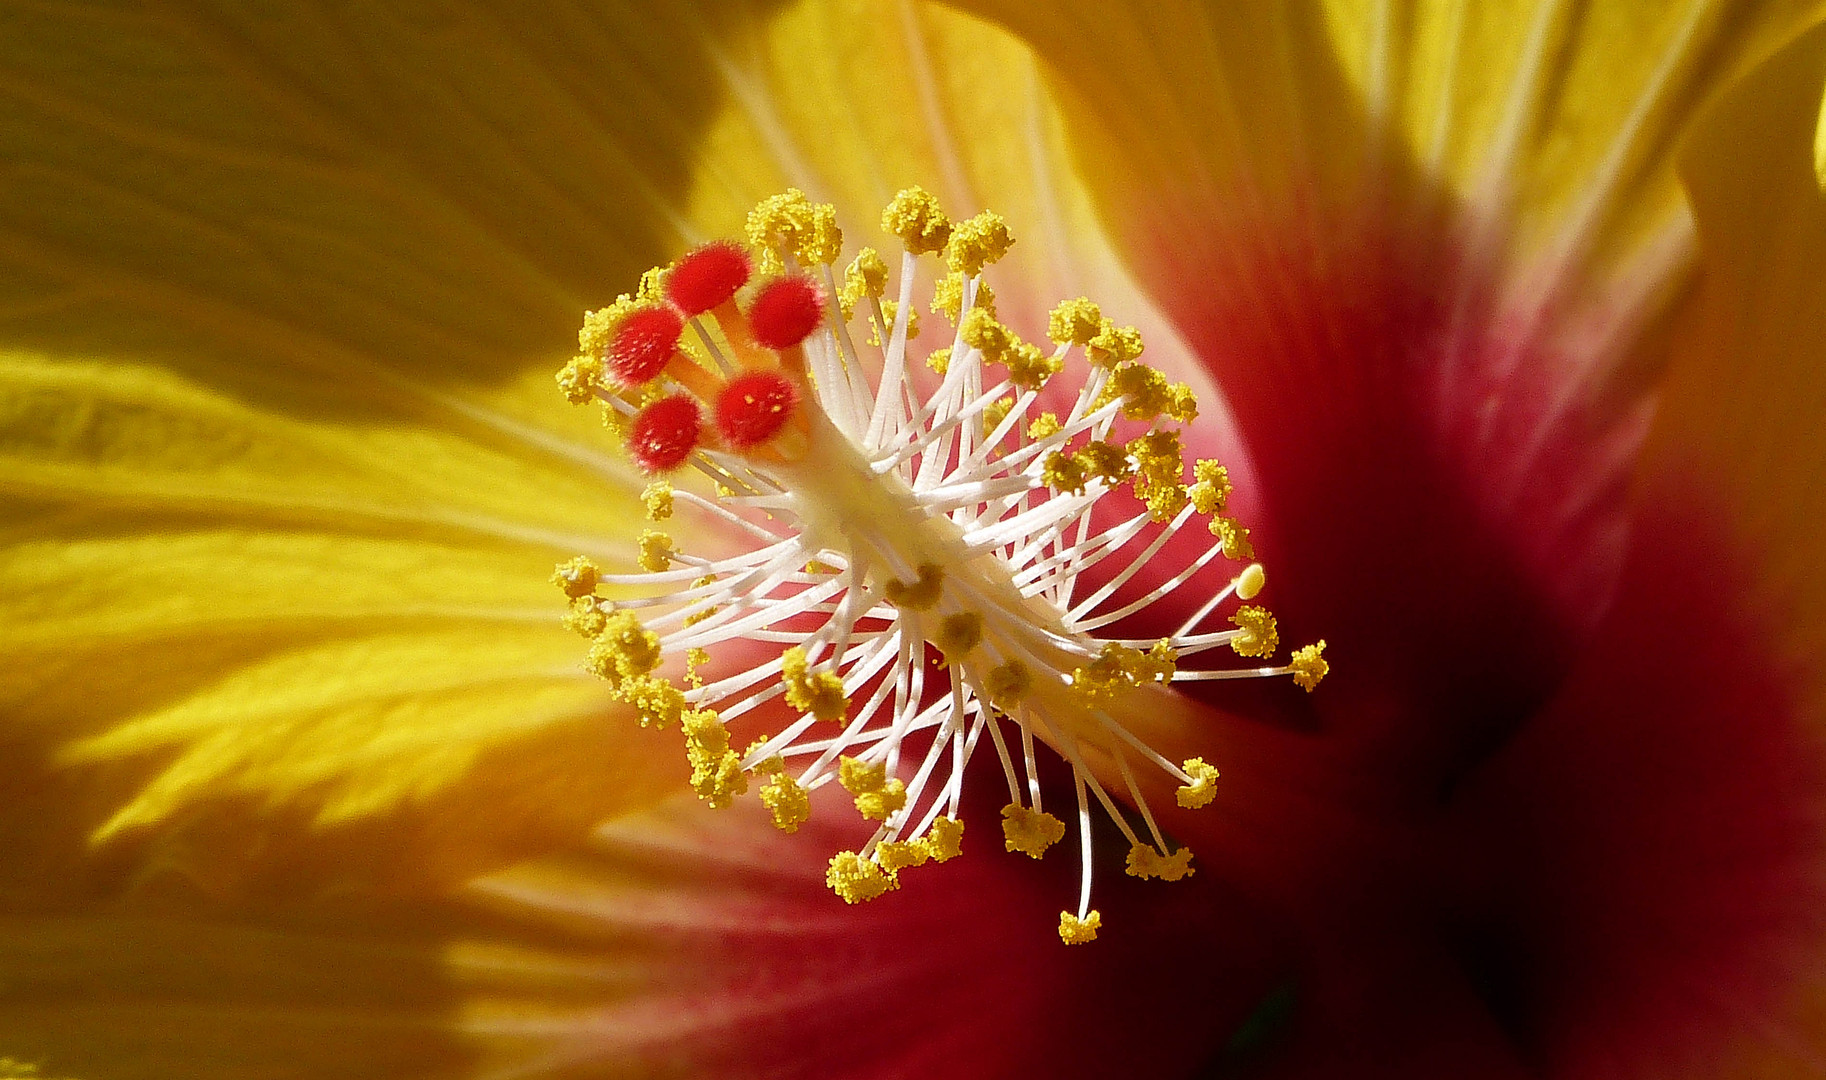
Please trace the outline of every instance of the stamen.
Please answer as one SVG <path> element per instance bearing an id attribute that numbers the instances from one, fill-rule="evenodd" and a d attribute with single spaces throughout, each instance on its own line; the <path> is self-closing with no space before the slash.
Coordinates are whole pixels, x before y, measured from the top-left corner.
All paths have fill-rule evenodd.
<path id="1" fill-rule="evenodd" d="M 930 194 L 913 187 L 889 203 L 881 228 L 902 243 L 897 283 L 880 253 L 865 247 L 836 279 L 843 238 L 832 209 L 792 190 L 761 203 L 746 222 L 752 251 L 718 240 L 644 276 L 635 293 L 585 317 L 581 354 L 558 374 L 568 401 L 600 401 L 636 463 L 648 473 L 697 472 L 649 485 L 641 498 L 651 522 L 696 515 L 745 548 L 711 558 L 679 549 L 677 532 L 644 531 L 636 572 L 609 573 L 581 558 L 560 566 L 553 579 L 567 597 L 566 625 L 592 640 L 585 663 L 646 724 L 683 730 L 693 789 L 715 808 L 754 790 L 778 827 L 791 833 L 811 816 L 810 792 L 835 782 L 849 792 L 868 838 L 830 860 L 826 882 L 848 904 L 896 890 L 900 875 L 959 853 L 964 775 L 986 730 L 1009 793 L 1000 820 L 1005 850 L 1038 859 L 1064 838 L 1068 824 L 1043 808 L 1035 741 L 1049 744 L 1073 775 L 1083 876 L 1076 910 L 1061 912 L 1059 936 L 1071 945 L 1096 939 L 1102 915 L 1090 907 L 1093 804 L 1129 843 L 1128 873 L 1171 881 L 1191 874 L 1191 851 L 1173 847 L 1135 769 L 1175 784 L 1180 807 L 1201 808 L 1218 798 L 1217 769 L 1196 757 L 1176 766 L 1116 718 L 1149 715 L 1177 682 L 1281 675 L 1310 692 L 1328 672 L 1322 641 L 1295 652 L 1287 664 L 1235 669 L 1201 667 L 1223 649 L 1267 660 L 1280 645 L 1274 617 L 1251 602 L 1267 584 L 1259 564 L 1219 577 L 1220 557 L 1251 559 L 1247 527 L 1228 513 L 1230 477 L 1217 462 L 1186 463 L 1178 428 L 1197 416 L 1191 390 L 1141 362 L 1142 338 L 1083 297 L 1059 304 L 1048 319 L 1049 348 L 1026 342 L 998 316 L 985 274 L 1016 242 L 1001 217 L 985 212 L 955 225 Z M 929 395 L 918 392 L 914 295 L 920 257 L 941 256 L 931 310 L 956 324 L 956 335 L 922 357 L 942 378 Z M 1206 599 L 1167 637 L 1099 637 L 1190 587 Z M 1195 556 L 1163 571 L 1157 558 L 1197 515 L 1216 539 Z M 1076 368 L 1081 381 L 1064 416 L 1033 412 L 1041 389 Z M 753 726 L 780 707 L 790 711 L 737 753 L 728 724 Z M 745 667 L 707 680 L 699 669 L 732 642 Z M 1124 796 L 1147 828 L 1140 836 L 1111 792 Z M 1019 729 L 1019 753 L 1001 728 L 1005 721 Z"/>

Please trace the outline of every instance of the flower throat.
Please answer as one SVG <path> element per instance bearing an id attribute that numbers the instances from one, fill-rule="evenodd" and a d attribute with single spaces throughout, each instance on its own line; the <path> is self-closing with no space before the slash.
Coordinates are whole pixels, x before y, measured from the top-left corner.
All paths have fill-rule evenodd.
<path id="1" fill-rule="evenodd" d="M 560 565 L 554 579 L 572 602 L 566 623 L 591 641 L 586 665 L 649 725 L 683 728 L 693 790 L 717 808 L 755 788 L 778 828 L 792 833 L 811 816 L 811 791 L 837 782 L 875 832 L 861 847 L 832 856 L 826 882 L 847 903 L 866 902 L 898 887 L 901 872 L 960 853 L 963 779 L 986 734 L 1009 789 L 1001 823 L 1005 849 L 1039 858 L 1068 831 L 1044 806 L 1035 743 L 1049 747 L 1072 772 L 1082 873 L 1077 909 L 1060 912 L 1059 936 L 1070 945 L 1095 939 L 1102 915 L 1091 907 L 1091 806 L 1099 805 L 1129 843 L 1128 874 L 1174 881 L 1192 873 L 1190 850 L 1169 844 L 1144 798 L 1135 770 L 1159 769 L 1176 781 L 1179 806 L 1201 808 L 1216 796 L 1217 769 L 1200 758 L 1170 762 L 1122 725 L 1176 682 L 1285 675 L 1310 692 L 1327 672 L 1322 640 L 1272 664 L 1279 643 L 1274 617 L 1252 601 L 1266 583 L 1243 526 L 1225 511 L 1231 488 L 1223 465 L 1183 459 L 1179 429 L 1198 415 L 1192 390 L 1139 361 L 1143 341 L 1083 298 L 1061 302 L 1048 318 L 1049 349 L 1022 340 L 1000 321 L 985 273 L 1015 241 L 993 212 L 952 223 L 929 193 L 910 187 L 884 209 L 881 229 L 902 245 L 891 294 L 888 261 L 863 247 L 836 280 L 843 238 L 833 209 L 792 190 L 763 202 L 747 218 L 747 244 L 714 241 L 644 275 L 635 293 L 585 317 L 580 353 L 557 376 L 570 402 L 596 402 L 638 466 L 655 479 L 643 493 L 648 518 L 657 525 L 682 510 L 736 540 L 737 553 L 708 558 L 682 551 L 663 530 L 642 533 L 637 572 L 611 573 L 581 557 Z M 1188 586 L 1210 595 L 1171 635 L 1138 639 L 1099 635 Z M 924 257 L 940 260 L 929 310 L 951 325 L 950 338 L 913 366 L 911 344 L 921 333 L 913 296 Z M 1199 518 L 1214 541 L 1162 582 L 1136 581 L 1174 535 Z M 1265 664 L 1241 669 L 1200 666 L 1223 648 Z M 1242 566 L 1219 588 L 1206 569 L 1222 557 Z M 731 722 L 761 732 L 743 751 L 732 748 Z M 1081 360 L 1085 374 L 1073 393 L 1053 384 Z M 1138 822 L 1110 794 L 1119 782 Z"/>

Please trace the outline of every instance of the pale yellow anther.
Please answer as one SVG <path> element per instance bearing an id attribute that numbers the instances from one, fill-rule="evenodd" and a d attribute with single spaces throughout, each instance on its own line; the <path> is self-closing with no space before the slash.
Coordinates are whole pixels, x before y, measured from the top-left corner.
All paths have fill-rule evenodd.
<path id="1" fill-rule="evenodd" d="M 1265 571 L 1260 563 L 1252 563 L 1236 578 L 1236 595 L 1243 600 L 1251 600 L 1261 592 L 1265 585 Z"/>
<path id="2" fill-rule="evenodd" d="M 587 557 L 578 556 L 556 566 L 551 582 L 560 588 L 566 596 L 575 599 L 592 595 L 600 580 L 600 568 Z"/>
<path id="3" fill-rule="evenodd" d="M 846 716 L 847 702 L 840 676 L 829 670 L 811 671 L 804 648 L 792 645 L 782 656 L 782 678 L 787 706 L 805 713 L 809 713 L 820 720 L 841 722 Z"/>
<path id="4" fill-rule="evenodd" d="M 1032 810 L 1017 803 L 1009 803 L 1001 811 L 1005 849 L 1010 852 L 1019 852 L 1036 859 L 1042 858 L 1046 850 L 1062 838 L 1065 831 L 1064 822 L 1051 814 Z"/>
<path id="5" fill-rule="evenodd" d="M 935 373 L 942 376 L 947 373 L 951 355 L 951 348 L 947 346 L 935 350 L 925 359 L 926 366 Z"/>
<path id="6" fill-rule="evenodd" d="M 941 620 L 933 640 L 944 655 L 947 664 L 954 664 L 960 661 L 982 641 L 982 617 L 972 610 L 947 615 Z"/>
<path id="7" fill-rule="evenodd" d="M 1182 763 L 1182 770 L 1191 778 L 1190 782 L 1176 789 L 1176 801 L 1181 808 L 1196 809 L 1208 805 L 1216 796 L 1215 784 L 1219 776 L 1218 770 L 1200 758 L 1189 758 Z"/>
<path id="8" fill-rule="evenodd" d="M 884 594 L 887 600 L 899 608 L 917 611 L 930 610 L 943 595 L 944 568 L 936 563 L 921 564 L 917 571 L 916 580 L 911 583 L 892 578 L 884 584 Z"/>
<path id="9" fill-rule="evenodd" d="M 1095 940 L 1101 925 L 1100 913 L 1096 910 L 1090 910 L 1082 920 L 1070 912 L 1061 912 L 1059 931 L 1060 938 L 1065 944 L 1072 945 L 1088 943 Z"/>
<path id="10" fill-rule="evenodd" d="M 709 710 L 686 711 L 682 717 L 687 749 L 687 758 L 692 770 L 690 781 L 693 790 L 713 808 L 724 808 L 747 789 L 747 778 L 740 766 L 740 758 L 729 746 L 728 733 L 716 712 Z"/>
<path id="11" fill-rule="evenodd" d="M 1048 332 L 1049 339 L 1061 345 L 1068 342 L 1080 346 L 1087 346 L 1101 331 L 1103 319 L 1098 305 L 1087 298 L 1079 298 L 1062 301 L 1049 313 Z"/>
<path id="12" fill-rule="evenodd" d="M 832 857 L 827 870 L 826 881 L 828 887 L 847 903 L 854 904 L 873 899 L 898 887 L 896 879 L 871 860 L 865 859 L 853 851 L 843 851 Z"/>
<path id="13" fill-rule="evenodd" d="M 1028 437 L 1037 441 L 1048 438 L 1062 430 L 1062 424 L 1058 417 L 1053 412 L 1042 412 L 1029 426 L 1027 431 Z"/>
<path id="14" fill-rule="evenodd" d="M 1085 346 L 1087 358 L 1093 365 L 1106 368 L 1134 360 L 1144 352 L 1144 345 L 1139 331 L 1133 327 L 1118 327 L 1110 320 L 1102 319 L 1097 333 Z"/>
<path id="15" fill-rule="evenodd" d="M 1164 855 L 1150 845 L 1138 843 L 1130 847 L 1124 871 L 1131 876 L 1143 879 L 1157 878 L 1168 881 L 1177 881 L 1192 875 L 1194 871 L 1190 864 L 1192 855 L 1190 849 L 1182 847 L 1170 855 Z"/>
<path id="16" fill-rule="evenodd" d="M 668 482 L 661 480 L 649 484 L 643 491 L 641 497 L 648 519 L 655 522 L 670 518 L 674 510 L 674 490 Z"/>
<path id="17" fill-rule="evenodd" d="M 935 862 L 942 863 L 961 854 L 961 838 L 964 832 L 964 822 L 949 816 L 941 816 L 934 819 L 927 837 L 923 841 Z"/>
<path id="18" fill-rule="evenodd" d="M 556 373 L 556 380 L 566 400 L 573 404 L 583 404 L 593 399 L 599 389 L 603 386 L 604 368 L 601 359 L 594 355 L 579 355 L 568 362 Z"/>
<path id="19" fill-rule="evenodd" d="M 882 300 L 881 305 L 888 340 L 882 338 L 882 328 L 877 328 L 871 320 L 868 343 L 877 346 L 885 346 L 891 340 L 893 327 L 898 313 L 898 302 L 894 300 Z M 920 322 L 919 311 L 910 307 L 908 312 L 907 339 L 912 340 L 919 336 Z"/>
<path id="20" fill-rule="evenodd" d="M 1298 649 L 1293 653 L 1288 666 L 1294 682 L 1308 692 L 1313 691 L 1329 670 L 1329 665 L 1322 657 L 1326 644 L 1322 639 L 1315 643 Z"/>
<path id="21" fill-rule="evenodd" d="M 813 204 L 798 188 L 762 200 L 749 214 L 745 225 L 749 245 L 761 253 L 761 271 L 765 274 L 778 273 L 782 266 L 779 254 L 789 254 L 802 265 L 831 264 L 838 258 L 842 244 L 842 234 L 836 223 L 835 207 L 829 204 Z"/>
<path id="22" fill-rule="evenodd" d="M 887 291 L 888 267 L 877 251 L 871 247 L 864 247 L 845 270 L 844 283 L 839 294 L 840 308 L 845 318 L 849 318 L 864 299 L 881 297 Z"/>
<path id="23" fill-rule="evenodd" d="M 1009 661 L 990 670 L 984 680 L 985 684 L 982 689 L 992 704 L 1002 707 L 1018 702 L 1032 687 L 1032 675 L 1021 661 Z"/>
<path id="24" fill-rule="evenodd" d="M 1223 512 L 1232 490 L 1226 467 L 1213 460 L 1201 459 L 1194 463 L 1194 484 L 1187 490 L 1197 513 L 1208 515 Z"/>
<path id="25" fill-rule="evenodd" d="M 640 724 L 644 727 L 668 728 L 681 720 L 687 704 L 683 694 L 667 679 L 650 676 L 640 676 L 624 680 L 615 690 L 616 697 L 634 706 L 637 711 Z"/>
<path id="26" fill-rule="evenodd" d="M 1278 647 L 1278 633 L 1276 621 L 1270 612 L 1260 606 L 1246 605 L 1238 608 L 1229 620 L 1241 630 L 1231 642 L 1231 646 L 1238 655 L 1249 657 L 1271 657 Z"/>
<path id="27" fill-rule="evenodd" d="M 940 251 L 945 247 L 952 233 L 952 225 L 934 197 L 922 188 L 916 186 L 899 191 L 883 212 L 881 224 L 883 231 L 900 239 L 907 250 L 916 255 Z"/>
<path id="28" fill-rule="evenodd" d="M 604 629 L 599 633 L 586 656 L 586 666 L 593 673 L 614 685 L 649 674 L 661 661 L 660 640 L 658 635 L 645 629 L 631 612 L 617 611 L 606 615 Z"/>
<path id="29" fill-rule="evenodd" d="M 665 532 L 653 530 L 644 530 L 639 539 L 639 550 L 638 565 L 644 570 L 657 573 L 670 569 L 673 551 L 672 538 Z"/>
<path id="30" fill-rule="evenodd" d="M 782 770 L 777 772 L 760 789 L 760 799 L 771 813 L 774 824 L 783 832 L 795 833 L 800 825 L 809 819 L 811 810 L 809 797 L 804 788 Z"/>
<path id="31" fill-rule="evenodd" d="M 897 778 L 887 777 L 885 762 L 866 762 L 845 756 L 840 758 L 839 783 L 855 797 L 856 808 L 865 819 L 883 821 L 904 807 L 906 799 L 904 782 Z"/>
<path id="32" fill-rule="evenodd" d="M 1211 518 L 1208 527 L 1210 532 L 1219 539 L 1226 557 L 1240 561 L 1254 559 L 1254 550 L 1249 537 L 1250 530 L 1233 517 L 1219 515 Z"/>
<path id="33" fill-rule="evenodd" d="M 1014 242 L 1005 219 L 991 211 L 984 211 L 956 225 L 952 232 L 946 251 L 946 260 L 951 270 L 966 277 L 975 277 L 985 266 L 1001 259 Z"/>
<path id="34" fill-rule="evenodd" d="M 989 312 L 980 308 L 972 308 L 963 318 L 960 328 L 960 335 L 963 342 L 981 352 L 985 361 L 991 363 L 1001 362 L 1005 353 L 1015 345 L 1018 339 Z"/>
<path id="35" fill-rule="evenodd" d="M 1016 400 L 1010 396 L 996 400 L 985 407 L 982 416 L 983 429 L 985 433 L 991 433 L 998 429 L 1012 410 Z"/>
<path id="36" fill-rule="evenodd" d="M 962 311 L 965 279 L 961 273 L 951 272 L 941 277 L 936 283 L 930 309 L 935 314 L 941 315 L 953 324 L 957 323 Z M 971 308 L 984 310 L 992 316 L 996 313 L 995 294 L 986 281 L 978 281 Z"/>
<path id="37" fill-rule="evenodd" d="M 594 597 L 585 596 L 572 599 L 562 622 L 565 627 L 586 638 L 593 639 L 607 626 L 607 616 L 600 608 Z"/>
<path id="38" fill-rule="evenodd" d="M 1054 376 L 1062 370 L 1063 360 L 1030 343 L 1016 341 L 1001 354 L 997 361 L 1007 366 L 1011 383 L 1024 390 L 1039 390 Z"/>
<path id="39" fill-rule="evenodd" d="M 883 841 L 877 845 L 875 854 L 881 868 L 891 875 L 896 875 L 902 870 L 920 866 L 931 860 L 932 855 L 924 840 L 907 842 L 895 841 Z"/>

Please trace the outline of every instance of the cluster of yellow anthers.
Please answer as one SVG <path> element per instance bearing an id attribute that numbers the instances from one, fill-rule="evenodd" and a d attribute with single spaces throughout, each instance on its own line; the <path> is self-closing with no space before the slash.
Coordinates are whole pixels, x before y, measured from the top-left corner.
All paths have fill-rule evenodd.
<path id="1" fill-rule="evenodd" d="M 635 293 L 585 317 L 581 353 L 557 377 L 572 402 L 599 401 L 638 466 L 656 478 L 643 497 L 654 524 L 684 509 L 736 542 L 739 553 L 711 559 L 680 552 L 668 534 L 650 529 L 640 541 L 639 572 L 608 573 L 581 557 L 559 567 L 555 581 L 572 600 L 568 624 L 591 641 L 587 665 L 649 724 L 683 728 L 695 791 L 713 806 L 725 806 L 755 783 L 776 824 L 790 833 L 811 815 L 811 791 L 835 780 L 876 830 L 864 846 L 832 857 L 827 882 L 844 901 L 860 903 L 897 887 L 901 871 L 958 854 L 963 775 L 985 732 L 1003 769 L 1010 801 L 1001 814 L 1006 849 L 1039 858 L 1066 834 L 1066 822 L 1044 809 L 1034 742 L 1049 744 L 1073 775 L 1083 867 L 1078 908 L 1061 914 L 1060 935 L 1069 944 L 1094 939 L 1102 919 L 1090 906 L 1090 806 L 1097 801 L 1129 842 L 1128 873 L 1174 880 L 1192 873 L 1189 850 L 1171 847 L 1144 800 L 1132 763 L 1160 769 L 1178 783 L 1177 803 L 1195 809 L 1214 799 L 1217 770 L 1198 757 L 1174 765 L 1126 728 L 1120 718 L 1147 714 L 1179 681 L 1283 675 L 1310 691 L 1326 673 L 1322 642 L 1297 650 L 1287 664 L 1215 671 L 1181 666 L 1218 648 L 1265 660 L 1279 647 L 1274 617 L 1249 602 L 1265 585 L 1243 527 L 1225 511 L 1232 488 L 1222 465 L 1184 462 L 1178 428 L 1197 415 L 1192 392 L 1141 362 L 1142 340 L 1085 299 L 1066 300 L 1050 314 L 1050 349 L 1024 341 L 999 319 L 984 273 L 1014 243 L 1003 220 L 991 212 L 953 223 L 924 190 L 900 192 L 883 213 L 882 230 L 902 245 L 896 283 L 883 256 L 864 247 L 837 278 L 842 239 L 832 210 L 793 190 L 764 202 L 749 216 L 747 243 L 713 242 L 645 275 Z M 1096 636 L 1187 587 L 1209 598 L 1170 635 L 1141 639 Z M 953 326 L 949 342 L 909 364 L 916 282 L 922 256 L 941 259 L 930 310 Z M 1217 540 L 1167 577 L 1152 560 L 1195 516 Z M 740 720 L 764 733 L 743 751 L 733 750 L 727 725 Z M 1220 585 L 1204 571 L 1220 555 L 1245 564 Z M 1235 599 L 1226 629 L 1200 630 L 1216 610 Z M 709 682 L 702 673 L 714 647 L 730 672 Z M 1068 390 L 1057 379 L 1078 356 L 1086 373 Z M 1143 834 L 1105 785 L 1123 786 Z"/>

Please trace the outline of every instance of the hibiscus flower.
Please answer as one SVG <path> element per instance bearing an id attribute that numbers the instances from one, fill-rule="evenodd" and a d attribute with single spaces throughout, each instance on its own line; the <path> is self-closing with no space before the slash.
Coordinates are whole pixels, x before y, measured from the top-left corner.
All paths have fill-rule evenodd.
<path id="1" fill-rule="evenodd" d="M 1027 5 L 986 1 L 953 8 L 845 3 L 369 8 L 15 5 L 0 16 L 8 184 L 0 244 L 1 635 L 0 1075 L 112 1078 L 311 1076 L 1756 1076 L 1819 1071 L 1826 888 L 1819 688 L 1826 594 L 1816 563 L 1826 225 L 1817 143 L 1826 42 L 1808 5 Z M 1054 301 L 1084 294 L 1142 333 L 1150 362 L 1200 397 L 1188 456 L 1225 460 L 1288 640 L 1327 639 L 1334 671 L 1311 696 L 1282 680 L 1189 684 L 1179 708 L 1123 718 L 1171 763 L 1203 755 L 1223 771 L 1215 801 L 1193 812 L 1154 800 L 1164 831 L 1197 853 L 1197 875 L 1174 883 L 1124 878 L 1114 817 L 1098 825 L 1098 941 L 1059 943 L 1079 868 L 998 850 L 999 765 L 984 755 L 955 807 L 972 826 L 961 857 L 909 873 L 896 892 L 850 907 L 824 887 L 829 856 L 860 842 L 841 790 L 788 835 L 752 794 L 719 811 L 692 797 L 677 731 L 643 730 L 584 665 L 547 578 L 559 559 L 636 560 L 646 480 L 592 416 L 566 408 L 551 384 L 583 316 L 703 239 L 735 234 L 757 200 L 792 186 L 832 203 L 860 236 L 897 190 L 926 185 L 961 217 L 992 206 L 1018 240 L 994 274 L 1001 316 L 1035 340 Z"/>

